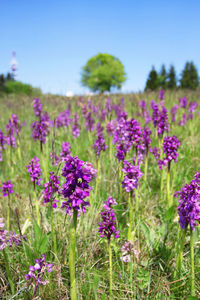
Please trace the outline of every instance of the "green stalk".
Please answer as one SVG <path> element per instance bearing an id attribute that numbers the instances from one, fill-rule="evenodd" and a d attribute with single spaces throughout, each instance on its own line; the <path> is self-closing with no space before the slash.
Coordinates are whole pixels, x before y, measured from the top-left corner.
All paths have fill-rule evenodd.
<path id="1" fill-rule="evenodd" d="M 112 137 L 109 137 L 109 151 L 110 161 L 112 161 Z"/>
<path id="2" fill-rule="evenodd" d="M 40 220 L 39 209 L 39 205 L 36 193 L 35 188 L 35 181 L 34 184 L 34 193 L 35 203 L 36 211 L 37 223 L 40 228 Z"/>
<path id="3" fill-rule="evenodd" d="M 191 296 L 195 296 L 195 279 L 194 264 L 194 247 L 193 232 L 192 228 L 190 228 L 190 247 L 191 263 Z"/>
<path id="4" fill-rule="evenodd" d="M 129 207 L 129 221 L 128 234 L 127 239 L 130 240 L 131 240 L 132 225 L 133 217 L 133 212 L 132 197 L 132 193 L 129 193 L 128 201 Z"/>
<path id="5" fill-rule="evenodd" d="M 100 173 L 100 156 L 97 161 L 97 177 L 96 181 L 95 192 L 94 201 L 96 201 L 97 197 L 99 183 Z M 91 207 L 93 204 L 95 203 L 91 203 Z"/>
<path id="6" fill-rule="evenodd" d="M 55 229 L 53 215 L 53 211 L 52 200 L 51 202 L 51 224 L 52 238 L 52 242 L 53 246 L 52 244 L 52 249 L 54 249 L 54 254 L 57 255 L 57 242 L 56 240 Z"/>
<path id="7" fill-rule="evenodd" d="M 3 253 L 4 257 L 6 270 L 8 278 L 8 279 L 10 286 L 12 294 L 13 296 L 15 292 L 15 290 L 14 285 L 11 274 L 9 266 L 9 262 L 8 257 L 6 250 L 7 249 L 3 249 Z"/>
<path id="8" fill-rule="evenodd" d="M 177 256 L 176 265 L 178 273 L 180 274 L 182 264 L 183 256 L 183 250 L 185 242 L 186 233 L 187 231 L 187 227 L 183 230 L 181 230 L 181 233 L 183 234 L 179 234 L 179 238 L 177 252 Z"/>
<path id="9" fill-rule="evenodd" d="M 73 215 L 73 219 L 71 223 L 70 234 L 70 247 L 69 260 L 70 278 L 70 290 L 71 300 L 76 300 L 77 298 L 76 284 L 75 265 L 75 255 L 76 235 L 77 217 L 77 212 L 78 211 L 74 210 Z"/>
<path id="10" fill-rule="evenodd" d="M 7 210 L 7 230 L 10 231 L 10 195 L 8 194 Z"/>
<path id="11" fill-rule="evenodd" d="M 108 244 L 109 260 L 109 281 L 110 285 L 109 286 L 109 296 L 111 300 L 112 298 L 112 251 L 111 244 L 110 240 L 108 240 Z"/>
<path id="12" fill-rule="evenodd" d="M 170 194 L 170 161 L 168 164 L 167 179 L 167 199 L 169 209 L 173 204 L 173 201 Z"/>
<path id="13" fill-rule="evenodd" d="M 145 183 L 147 179 L 148 165 L 148 151 L 145 158 L 145 165 L 144 178 Z"/>
<path id="14" fill-rule="evenodd" d="M 138 190 L 136 187 L 135 192 L 135 208 L 137 214 L 139 210 L 139 199 L 138 194 Z"/>

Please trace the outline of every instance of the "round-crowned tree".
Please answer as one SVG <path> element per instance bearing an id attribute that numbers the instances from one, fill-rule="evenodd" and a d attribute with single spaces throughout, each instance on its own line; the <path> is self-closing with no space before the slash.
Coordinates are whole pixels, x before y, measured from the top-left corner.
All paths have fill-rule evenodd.
<path id="1" fill-rule="evenodd" d="M 121 63 L 119 59 L 109 54 L 104 54 L 100 53 L 95 56 L 88 60 L 88 61 L 82 70 L 81 79 L 82 84 L 87 87 L 94 92 L 100 92 L 102 93 L 106 91 L 110 91 L 112 87 L 113 88 L 121 89 L 123 83 L 126 79 L 126 75 L 123 64 Z"/>

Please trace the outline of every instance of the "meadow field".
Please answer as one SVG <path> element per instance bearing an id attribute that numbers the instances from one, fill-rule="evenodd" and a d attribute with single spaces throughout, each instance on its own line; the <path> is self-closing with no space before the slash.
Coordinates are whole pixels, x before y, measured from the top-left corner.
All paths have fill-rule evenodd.
<path id="1" fill-rule="evenodd" d="M 0 96 L 0 272 L 0 299 L 169 299 L 200 299 L 200 242 L 199 235 L 200 209 L 200 167 L 200 91 L 174 91 L 127 94 L 100 95 L 68 98 L 54 95 L 42 95 L 40 100 L 18 95 Z"/>

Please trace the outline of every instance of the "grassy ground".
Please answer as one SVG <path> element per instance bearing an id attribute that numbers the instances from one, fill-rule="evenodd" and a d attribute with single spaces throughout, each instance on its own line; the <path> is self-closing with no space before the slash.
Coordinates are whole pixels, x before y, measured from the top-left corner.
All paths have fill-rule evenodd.
<path id="1" fill-rule="evenodd" d="M 92 207 L 88 208 L 86 213 L 79 218 L 77 227 L 76 268 L 78 299 L 108 299 L 109 287 L 109 270 L 107 244 L 105 239 L 100 238 L 98 231 L 98 224 L 101 220 L 100 213 L 104 202 L 109 196 L 113 196 L 117 202 L 115 209 L 117 221 L 117 227 L 120 231 L 120 238 L 112 240 L 113 258 L 113 294 L 112 299 L 184 299 L 190 295 L 190 240 L 188 231 L 185 243 L 182 272 L 176 277 L 177 236 L 179 232 L 179 227 L 177 211 L 178 200 L 174 198 L 174 207 L 169 211 L 166 203 L 166 174 L 164 170 L 164 187 L 161 194 L 160 189 L 160 181 L 161 173 L 152 154 L 149 155 L 149 163 L 147 181 L 140 179 L 139 192 L 140 196 L 139 213 L 134 216 L 134 247 L 139 253 L 138 259 L 133 259 L 132 264 L 121 262 L 121 247 L 127 239 L 128 207 L 128 195 L 124 190 L 121 195 L 119 176 L 120 164 L 115 156 L 116 150 L 106 134 L 106 143 L 112 147 L 112 155 L 110 160 L 109 149 L 100 156 L 100 170 L 98 174 L 98 189 L 95 196 L 97 179 L 92 182 L 93 189 L 90 199 L 93 203 Z M 54 222 L 57 236 L 58 252 L 55 257 L 51 244 L 50 208 L 43 204 L 42 197 L 43 185 L 47 180 L 49 171 L 57 171 L 57 167 L 52 165 L 48 155 L 52 150 L 53 128 L 50 133 L 42 153 L 38 142 L 32 140 L 30 124 L 36 119 L 32 107 L 32 99 L 27 97 L 17 97 L 12 95 L 7 98 L 0 98 L 0 129 L 5 132 L 5 126 L 12 113 L 17 114 L 21 122 L 25 123 L 20 134 L 19 147 L 11 151 L 8 147 L 3 154 L 3 160 L 0 164 L 0 184 L 9 179 L 13 184 L 14 192 L 11 196 L 11 229 L 19 233 L 19 225 L 21 229 L 28 218 L 31 223 L 26 232 L 27 239 L 25 243 L 7 250 L 9 256 L 11 272 L 15 287 L 15 292 L 12 296 L 5 267 L 5 259 L 0 251 L 0 299 L 31 299 L 32 290 L 26 288 L 25 274 L 27 274 L 30 265 L 45 252 L 48 260 L 54 263 L 54 271 L 48 275 L 49 283 L 40 289 L 41 299 L 70 299 L 69 262 L 68 264 L 70 237 L 69 232 L 70 217 L 65 215 L 64 211 L 59 208 L 54 210 Z M 170 130 L 169 135 L 176 135 L 181 143 L 179 150 L 178 163 L 172 163 L 171 190 L 172 194 L 193 179 L 195 172 L 199 171 L 200 159 L 200 119 L 196 112 L 193 120 L 189 120 L 184 127 L 178 126 L 177 121 L 173 124 L 169 113 Z M 81 131 L 79 138 L 73 139 L 71 127 L 55 129 L 55 148 L 58 155 L 60 151 L 62 142 L 70 142 L 72 149 L 72 156 L 77 156 L 84 161 L 91 162 L 97 169 L 97 160 L 92 148 L 95 138 L 95 131 L 88 134 L 85 128 L 81 110 L 77 103 L 78 98 L 68 99 L 64 97 L 48 95 L 41 97 L 44 111 L 48 111 L 52 120 L 70 104 L 72 114 L 77 111 L 80 117 Z M 148 103 L 148 109 L 153 98 L 158 103 L 158 93 L 146 94 L 111 95 L 111 103 L 119 103 L 122 96 L 125 101 L 125 108 L 130 118 L 134 118 L 144 125 L 144 119 L 138 115 L 138 101 L 142 99 Z M 39 202 L 41 225 L 40 229 L 33 226 L 36 219 L 34 196 L 29 176 L 26 166 L 35 154 L 40 159 L 43 176 L 42 185 L 36 188 L 37 198 Z M 166 93 L 165 104 L 169 112 L 173 105 L 178 104 L 179 97 L 187 96 L 188 101 L 196 101 L 199 105 L 196 111 L 200 111 L 200 92 L 179 91 Z M 196 295 L 200 297 L 200 271 L 199 232 L 198 227 L 195 232 L 195 275 Z M 7 199 L 0 194 L 0 217 L 7 218 Z M 105 95 L 90 98 L 95 105 L 100 104 L 103 109 L 106 99 Z M 159 145 L 152 122 L 148 125 L 153 131 L 152 147 Z M 178 109 L 177 120 L 181 119 L 183 109 Z M 144 164 L 140 169 L 144 172 Z M 133 152 L 127 158 L 131 159 Z M 107 121 L 101 122 L 104 126 Z M 116 118 L 113 111 L 112 117 Z"/>

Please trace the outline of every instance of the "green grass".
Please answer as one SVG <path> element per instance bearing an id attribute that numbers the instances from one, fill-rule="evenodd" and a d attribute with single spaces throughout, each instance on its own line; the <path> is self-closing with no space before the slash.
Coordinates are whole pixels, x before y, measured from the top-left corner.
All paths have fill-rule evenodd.
<path id="1" fill-rule="evenodd" d="M 190 250 L 189 231 L 187 233 L 181 274 L 175 279 L 177 235 L 179 227 L 177 211 L 178 200 L 174 198 L 174 209 L 168 212 L 166 198 L 166 172 L 164 172 L 164 190 L 160 195 L 160 179 L 161 173 L 152 154 L 149 155 L 147 183 L 141 177 L 139 189 L 140 199 L 139 212 L 136 216 L 134 248 L 139 251 L 139 257 L 131 264 L 121 262 L 121 247 L 127 239 L 128 205 L 128 195 L 125 191 L 120 198 L 119 191 L 119 164 L 114 155 L 116 151 L 113 145 L 111 162 L 109 156 L 109 149 L 100 156 L 100 166 L 98 191 L 95 199 L 95 188 L 97 180 L 92 182 L 93 190 L 91 194 L 94 206 L 87 209 L 86 214 L 80 216 L 77 224 L 76 263 L 76 268 L 78 299 L 109 299 L 109 260 L 106 240 L 99 237 L 98 224 L 101 220 L 100 213 L 104 202 L 109 196 L 113 196 L 118 203 L 115 209 L 117 221 L 117 226 L 120 231 L 120 239 L 112 240 L 113 258 L 113 299 L 184 299 L 190 295 Z M 25 284 L 25 275 L 28 271 L 30 265 L 45 252 L 47 256 L 47 261 L 54 261 L 54 271 L 48 275 L 49 284 L 40 289 L 41 299 L 70 299 L 69 262 L 69 237 L 70 217 L 65 215 L 64 211 L 58 208 L 54 210 L 54 215 L 58 252 L 57 258 L 53 255 L 51 245 L 50 209 L 42 201 L 42 195 L 45 171 L 56 171 L 58 167 L 52 166 L 48 155 L 52 150 L 52 131 L 48 138 L 41 155 L 39 142 L 34 142 L 31 136 L 31 123 L 36 119 L 32 107 L 32 98 L 20 96 L 12 95 L 0 98 L 0 129 L 5 132 L 5 126 L 12 113 L 17 114 L 21 122 L 27 122 L 20 133 L 20 142 L 21 158 L 17 148 L 12 150 L 12 161 L 8 146 L 3 155 L 3 162 L 0 162 L 0 185 L 7 180 L 11 180 L 14 187 L 14 192 L 11 196 L 11 229 L 19 232 L 18 224 L 22 228 L 26 220 L 30 220 L 31 224 L 26 231 L 27 240 L 24 246 L 12 247 L 7 249 L 10 261 L 10 268 L 15 287 L 16 295 L 11 295 L 3 254 L 0 251 L 0 299 L 31 299 L 31 288 L 27 290 Z M 177 164 L 172 163 L 172 194 L 193 179 L 195 172 L 199 171 L 200 161 L 200 119 L 195 113 L 195 118 L 189 121 L 185 127 L 181 127 L 176 124 L 170 124 L 170 135 L 176 135 L 181 142 Z M 72 155 L 91 163 L 97 169 L 97 161 L 92 146 L 95 139 L 95 130 L 89 137 L 84 125 L 81 109 L 77 104 L 79 97 L 69 99 L 61 96 L 43 95 L 41 99 L 44 111 L 48 111 L 52 120 L 70 104 L 72 113 L 78 112 L 80 117 L 81 133 L 77 140 L 72 137 L 71 128 L 60 128 L 55 131 L 56 137 L 55 148 L 58 155 L 60 152 L 62 142 L 69 142 L 72 147 Z M 40 207 L 41 227 L 39 232 L 34 224 L 36 218 L 32 187 L 26 166 L 34 155 L 40 158 L 43 175 L 42 185 L 37 188 L 37 195 Z M 146 94 L 111 95 L 111 103 L 119 103 L 122 96 L 125 101 L 125 108 L 129 117 L 134 118 L 144 125 L 144 120 L 137 116 L 138 106 L 138 101 L 142 99 L 146 100 L 149 108 L 151 99 L 158 101 L 156 92 Z M 185 91 L 166 92 L 165 102 L 168 112 L 174 104 L 178 104 L 179 97 L 187 96 L 189 101 L 198 101 L 200 97 L 200 91 L 193 92 Z M 196 297 L 200 295 L 200 267 L 199 230 L 196 229 L 194 239 Z M 0 216 L 6 220 L 7 212 L 6 199 L 0 194 Z M 93 104 L 105 107 L 106 96 L 100 95 L 91 98 Z M 153 133 L 152 146 L 158 146 L 158 141 Z M 180 119 L 183 109 L 179 109 L 177 119 Z M 110 141 L 106 135 L 107 146 Z M 112 118 L 116 117 L 113 111 Z M 150 128 L 154 130 L 151 122 Z M 131 154 L 126 158 L 131 159 Z M 144 171 L 144 165 L 140 168 Z"/>

